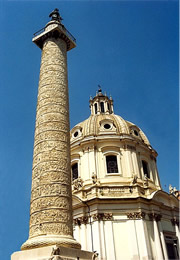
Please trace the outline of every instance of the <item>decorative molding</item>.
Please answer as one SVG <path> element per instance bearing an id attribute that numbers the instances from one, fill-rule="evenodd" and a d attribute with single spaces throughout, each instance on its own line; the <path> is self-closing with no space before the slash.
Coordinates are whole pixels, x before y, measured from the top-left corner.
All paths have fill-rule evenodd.
<path id="1" fill-rule="evenodd" d="M 144 212 L 131 212 L 126 214 L 129 219 L 144 219 L 146 215 L 146 213 Z"/>
<path id="2" fill-rule="evenodd" d="M 148 186 L 148 177 L 145 175 L 144 174 L 143 183 L 144 188 L 147 188 Z"/>
<path id="3" fill-rule="evenodd" d="M 152 221 L 155 220 L 156 222 L 161 221 L 162 215 L 161 214 L 153 213 L 149 213 L 148 215 L 150 220 Z"/>
<path id="4" fill-rule="evenodd" d="M 87 145 L 89 146 L 84 146 L 84 148 L 82 149 L 84 153 L 87 152 L 95 151 L 93 150 L 96 149 L 94 145 Z"/>
<path id="5" fill-rule="evenodd" d="M 74 225 L 76 225 L 80 226 L 81 224 L 85 224 L 85 226 L 88 222 L 88 216 L 81 216 L 83 217 L 79 217 L 75 219 L 74 220 Z"/>
<path id="6" fill-rule="evenodd" d="M 131 145 L 127 145 L 126 148 L 133 151 L 136 151 L 136 147 L 135 147 Z"/>
<path id="7" fill-rule="evenodd" d="M 105 186 L 107 187 L 100 187 L 99 189 L 99 193 L 103 196 L 113 197 L 117 197 L 129 192 L 129 188 L 127 187 L 111 187 Z"/>
<path id="8" fill-rule="evenodd" d="M 95 250 L 93 253 L 92 260 L 98 260 L 98 255 L 99 255 Z"/>
<path id="9" fill-rule="evenodd" d="M 131 185 L 133 185 L 137 183 L 137 181 L 138 177 L 136 173 L 135 175 L 133 172 L 132 177 Z"/>
<path id="10" fill-rule="evenodd" d="M 150 155 L 150 158 L 156 162 L 156 158 L 152 155 Z"/>
<path id="11" fill-rule="evenodd" d="M 98 221 L 103 220 L 104 216 L 104 213 L 97 213 L 93 215 L 92 216 L 92 217 L 94 221 Z"/>
<path id="12" fill-rule="evenodd" d="M 143 195 L 145 195 L 145 191 L 143 187 L 139 187 L 139 192 Z"/>
<path id="13" fill-rule="evenodd" d="M 53 256 L 56 255 L 60 255 L 60 248 L 56 246 L 55 246 L 52 251 L 51 255 Z"/>
<path id="14" fill-rule="evenodd" d="M 111 213 L 97 213 L 93 215 L 92 216 L 93 220 L 95 221 L 108 220 L 112 220 L 113 218 L 113 214 Z"/>
<path id="15" fill-rule="evenodd" d="M 104 213 L 104 220 L 112 220 L 113 218 L 113 214 L 111 213 Z"/>
<path id="16" fill-rule="evenodd" d="M 92 176 L 92 180 L 93 184 L 96 184 L 97 182 L 97 174 L 93 172 Z"/>
<path id="17" fill-rule="evenodd" d="M 88 222 L 88 216 L 84 216 L 82 217 L 81 218 L 81 223 L 83 224 L 87 224 Z"/>
<path id="18" fill-rule="evenodd" d="M 76 225 L 80 226 L 81 224 L 81 222 L 79 218 L 77 218 L 73 220 L 74 224 L 75 225 Z"/>
<path id="19" fill-rule="evenodd" d="M 83 180 L 79 177 L 77 179 L 73 180 L 72 184 L 74 189 L 74 190 L 78 190 L 82 188 L 83 184 Z"/>

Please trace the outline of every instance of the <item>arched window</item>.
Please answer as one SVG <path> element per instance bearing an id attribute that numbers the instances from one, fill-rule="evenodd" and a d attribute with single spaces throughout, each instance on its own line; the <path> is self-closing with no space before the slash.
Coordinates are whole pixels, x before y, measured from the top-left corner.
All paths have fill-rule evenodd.
<path id="1" fill-rule="evenodd" d="M 101 112 L 104 113 L 104 102 L 100 102 Z"/>
<path id="2" fill-rule="evenodd" d="M 78 178 L 78 163 L 74 163 L 72 166 L 72 180 L 74 180 Z"/>
<path id="3" fill-rule="evenodd" d="M 118 171 L 117 156 L 113 155 L 110 155 L 106 156 L 106 163 L 107 169 L 107 173 L 116 173 L 120 172 Z"/>
<path id="4" fill-rule="evenodd" d="M 97 114 L 97 103 L 94 104 L 95 110 L 95 114 Z"/>
<path id="5" fill-rule="evenodd" d="M 142 160 L 142 164 L 143 170 L 144 175 L 146 175 L 149 179 L 150 177 L 150 176 L 148 164 L 146 161 Z"/>

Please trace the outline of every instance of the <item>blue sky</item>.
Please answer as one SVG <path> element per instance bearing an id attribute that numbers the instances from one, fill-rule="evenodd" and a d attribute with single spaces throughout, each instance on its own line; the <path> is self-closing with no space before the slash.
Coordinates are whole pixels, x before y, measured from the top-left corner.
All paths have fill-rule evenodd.
<path id="1" fill-rule="evenodd" d="M 0 91 L 0 118 L 1 122 L 0 133 L 1 138 L 0 155 L 0 259 L 8 260 L 12 252 L 19 250 L 21 245 L 28 237 L 28 230 L 33 144 L 37 94 L 41 52 L 32 42 L 33 33 L 44 27 L 49 20 L 48 15 L 55 7 L 59 8 L 64 24 L 77 40 L 77 47 L 68 53 L 69 94 L 70 98 L 70 117 L 71 127 L 87 118 L 90 114 L 88 102 L 90 95 L 94 96 L 100 83 L 103 90 L 113 97 L 115 113 L 136 124 L 146 133 L 153 147 L 159 154 L 157 162 L 162 188 L 167 191 L 170 183 L 174 186 L 178 186 L 178 53 L 178 1 L 42 1 L 4 1 L 0 0 L 0 30 L 1 34 L 0 45 L 1 52 L 0 75 L 1 86 Z"/>

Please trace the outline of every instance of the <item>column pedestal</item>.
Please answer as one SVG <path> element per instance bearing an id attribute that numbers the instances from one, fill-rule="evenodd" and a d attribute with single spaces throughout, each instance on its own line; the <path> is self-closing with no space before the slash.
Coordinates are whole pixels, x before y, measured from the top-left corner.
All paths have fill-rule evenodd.
<path id="1" fill-rule="evenodd" d="M 79 260 L 77 259 L 86 260 L 93 260 L 97 259 L 96 254 L 90 252 L 77 249 L 62 247 L 56 247 L 56 245 L 53 246 L 43 247 L 35 249 L 31 249 L 17 252 L 13 253 L 11 257 L 11 260 Z"/>

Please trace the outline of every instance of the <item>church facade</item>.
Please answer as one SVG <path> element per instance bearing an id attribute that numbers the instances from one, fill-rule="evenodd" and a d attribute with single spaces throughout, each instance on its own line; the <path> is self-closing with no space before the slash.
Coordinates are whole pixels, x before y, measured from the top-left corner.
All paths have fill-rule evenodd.
<path id="1" fill-rule="evenodd" d="M 132 123 L 125 120 L 114 113 L 112 97 L 105 96 L 100 88 L 95 97 L 90 99 L 90 106 L 91 114 L 89 118 L 73 127 L 70 133 L 71 147 L 71 161 L 73 204 L 74 238 L 82 245 L 82 250 L 97 251 L 100 260 L 156 260 L 179 259 L 179 242 L 178 199 L 172 194 L 168 194 L 162 190 L 158 173 L 156 162 L 157 153 L 152 147 L 147 137 L 139 127 Z"/>

